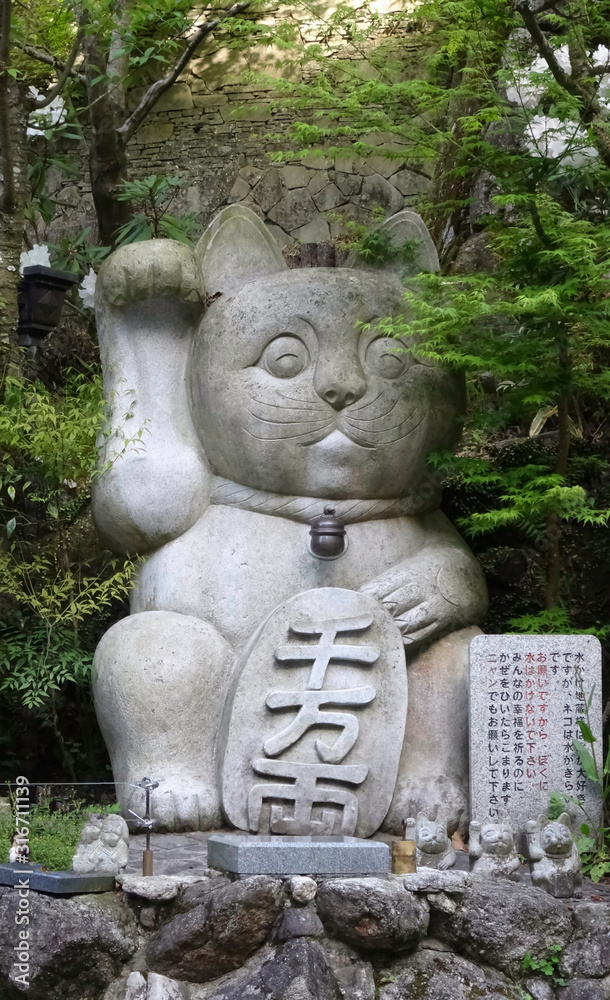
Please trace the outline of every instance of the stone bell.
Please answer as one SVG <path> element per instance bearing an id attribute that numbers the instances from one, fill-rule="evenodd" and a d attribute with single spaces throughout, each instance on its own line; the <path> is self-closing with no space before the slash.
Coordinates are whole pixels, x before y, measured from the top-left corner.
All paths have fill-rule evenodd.
<path id="1" fill-rule="evenodd" d="M 323 514 L 316 516 L 311 520 L 309 549 L 313 555 L 321 559 L 332 559 L 337 558 L 343 554 L 347 547 L 346 529 L 342 521 L 335 515 L 335 508 L 326 505 Z"/>

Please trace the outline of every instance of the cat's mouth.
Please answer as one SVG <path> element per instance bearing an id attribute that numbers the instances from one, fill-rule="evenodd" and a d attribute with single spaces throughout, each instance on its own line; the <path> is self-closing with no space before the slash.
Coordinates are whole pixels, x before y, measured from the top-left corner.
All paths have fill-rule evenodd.
<path id="1" fill-rule="evenodd" d="M 351 445 L 355 445 L 364 449 L 373 450 L 376 445 L 362 443 L 357 441 L 337 427 L 336 427 L 322 438 L 314 442 L 301 442 L 302 445 L 306 444 L 313 445 L 322 445 L 328 447 L 334 447 L 338 449 L 344 448 L 346 444 Z"/>

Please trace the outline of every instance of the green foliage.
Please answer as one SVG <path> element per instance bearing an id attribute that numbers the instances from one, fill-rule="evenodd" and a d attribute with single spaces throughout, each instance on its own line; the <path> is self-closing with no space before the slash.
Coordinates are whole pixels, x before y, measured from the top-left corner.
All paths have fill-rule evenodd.
<path id="1" fill-rule="evenodd" d="M 83 802 L 75 802 L 73 809 L 66 813 L 58 812 L 51 812 L 48 805 L 33 805 L 29 815 L 30 822 L 29 835 L 30 859 L 32 863 L 39 864 L 52 871 L 60 871 L 71 870 L 73 857 L 84 825 L 90 813 L 113 813 L 120 812 L 119 805 L 103 806 L 85 806 Z M 7 860 L 14 828 L 14 818 L 1 814 L 0 819 L 0 862 Z"/>
<path id="2" fill-rule="evenodd" d="M 49 243 L 48 247 L 52 266 L 59 269 L 82 275 L 88 274 L 90 268 L 97 269 L 110 252 L 110 248 L 91 245 L 91 227 L 87 227 L 74 237 L 66 236 L 60 238 L 57 243 Z"/>
<path id="3" fill-rule="evenodd" d="M 57 111 L 49 107 L 31 112 L 28 119 L 30 124 L 41 134 L 31 138 L 28 144 L 28 165 L 27 170 L 30 189 L 29 196 L 24 205 L 24 217 L 34 231 L 37 241 L 41 243 L 43 230 L 55 217 L 62 202 L 61 192 L 55 196 L 49 195 L 48 186 L 49 175 L 53 172 L 67 179 L 75 177 L 80 169 L 77 157 L 65 149 L 72 143 L 82 141 L 82 130 L 72 107 L 64 105 L 63 110 Z"/>
<path id="4" fill-rule="evenodd" d="M 559 792 L 551 792 L 550 797 L 549 806 L 547 812 L 549 820 L 553 821 L 557 820 L 564 811 L 565 807 L 564 797 Z"/>
<path id="5" fill-rule="evenodd" d="M 380 228 L 373 228 L 348 222 L 346 226 L 348 234 L 347 244 L 350 249 L 356 252 L 360 259 L 371 266 L 382 266 L 390 261 L 397 261 L 406 265 L 413 264 L 420 240 L 412 240 L 396 245 L 387 230 Z"/>
<path id="6" fill-rule="evenodd" d="M 58 199 L 50 196 L 47 189 L 47 184 L 49 171 L 54 170 L 62 176 L 67 178 L 76 176 L 78 168 L 76 160 L 66 153 L 53 151 L 56 142 L 61 143 L 61 139 L 79 139 L 72 125 L 64 122 L 58 122 L 51 126 L 48 125 L 48 118 L 43 111 L 37 120 L 44 131 L 43 138 L 30 144 L 30 155 L 28 165 L 28 179 L 30 186 L 30 196 L 24 207 L 24 216 L 28 223 L 32 226 L 38 238 L 39 215 L 43 223 L 49 224 L 57 213 Z"/>
<path id="7" fill-rule="evenodd" d="M 111 244 L 120 221 L 119 243 L 162 237 L 189 243 L 198 227 L 192 212 L 177 218 L 168 214 L 176 178 L 147 178 L 142 181 L 127 182 L 128 169 L 123 146 L 137 126 L 127 107 L 126 92 L 140 86 L 146 89 L 161 75 L 177 79 L 186 48 L 198 30 L 214 22 L 213 44 L 239 49 L 271 41 L 273 33 L 268 25 L 256 23 L 261 13 L 259 0 L 250 0 L 241 16 L 228 17 L 225 12 L 209 5 L 193 5 L 192 0 L 132 0 L 126 3 L 104 0 L 62 0 L 54 14 L 48 0 L 33 0 L 28 4 L 12 4 L 11 17 L 9 74 L 23 82 L 26 91 L 29 83 L 48 93 L 49 87 L 54 90 L 59 67 L 69 58 L 72 71 L 60 83 L 52 105 L 33 110 L 34 92 L 29 91 L 25 109 L 41 134 L 28 143 L 29 171 L 32 193 L 24 209 L 37 243 L 46 242 L 45 231 L 63 206 L 61 194 L 49 190 L 50 169 L 67 175 L 81 168 L 66 151 L 66 139 L 89 145 L 90 182 L 101 240 Z M 116 204 L 121 181 L 125 183 L 122 200 L 136 202 L 134 218 L 129 204 L 123 208 Z M 75 259 L 73 248 L 62 246 L 57 254 Z"/>
<path id="8" fill-rule="evenodd" d="M 15 4 L 12 10 L 12 37 L 15 43 L 27 43 L 56 54 L 57 58 L 62 60 L 67 57 L 73 42 L 75 31 L 75 22 L 74 13 L 69 4 L 55 0 L 32 0 L 27 4 Z M 52 67 L 31 59 L 25 52 L 21 51 L 15 56 L 15 62 L 18 73 L 30 83 L 40 86 L 49 80 L 53 73 Z"/>
<path id="9" fill-rule="evenodd" d="M 88 520 L 88 507 L 97 458 L 96 438 L 100 432 L 104 415 L 101 379 L 72 374 L 61 392 L 53 394 L 40 383 L 8 376 L 0 403 L 0 453 L 3 462 L 0 483 L 0 521 L 5 539 L 0 550 L 0 615 L 4 623 L 0 645 L 0 688 L 27 707 L 52 704 L 53 692 L 68 680 L 81 685 L 87 681 L 91 663 L 90 653 L 82 647 L 78 634 L 127 593 L 132 572 L 132 561 L 115 557 L 94 543 Z"/>
<path id="10" fill-rule="evenodd" d="M 151 175 L 142 179 L 121 182 L 119 200 L 132 202 L 135 210 L 133 217 L 127 224 L 119 229 L 117 235 L 117 246 L 157 238 L 169 238 L 190 246 L 201 228 L 195 219 L 194 213 L 188 213 L 178 218 L 169 215 L 169 209 L 182 183 L 179 177 L 166 177 Z"/>
<path id="11" fill-rule="evenodd" d="M 605 640 L 610 632 L 610 625 L 599 628 L 593 626 L 583 629 L 574 627 L 568 609 L 563 605 L 557 605 L 550 609 L 539 612 L 535 615 L 527 614 L 509 620 L 509 624 L 515 632 L 529 634 L 554 634 L 565 635 L 592 634 L 601 640 Z"/>
<path id="12" fill-rule="evenodd" d="M 43 705 L 51 690 L 58 690 L 67 681 L 83 685 L 89 678 L 93 657 L 89 651 L 78 648 L 75 644 L 73 631 L 59 626 L 54 628 L 42 620 L 38 626 L 28 623 L 27 628 L 14 626 L 4 628 L 0 643 L 0 690 L 18 692 L 26 709 Z"/>
<path id="13" fill-rule="evenodd" d="M 589 780 L 598 790 L 602 806 L 602 818 L 599 824 L 592 820 L 588 823 L 581 826 L 581 836 L 578 844 L 584 871 L 595 883 L 610 872 L 610 749 L 603 759 L 603 749 L 597 746 L 598 742 L 591 729 L 590 709 L 595 691 L 591 689 L 585 703 L 585 719 L 577 720 L 581 735 L 581 740 L 573 740 L 573 746 L 584 772 Z M 578 673 L 578 678 L 582 686 L 582 679 Z"/>
<path id="14" fill-rule="evenodd" d="M 550 979 L 557 986 L 564 986 L 568 983 L 558 975 L 562 947 L 559 943 L 549 946 L 545 957 L 538 959 L 534 958 L 529 952 L 526 952 L 523 958 L 522 967 L 522 972 L 533 972 L 540 973 Z"/>

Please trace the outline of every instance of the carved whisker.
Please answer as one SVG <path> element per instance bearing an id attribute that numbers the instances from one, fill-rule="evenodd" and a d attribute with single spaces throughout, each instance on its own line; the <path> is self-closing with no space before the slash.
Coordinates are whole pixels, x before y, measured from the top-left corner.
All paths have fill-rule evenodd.
<path id="1" fill-rule="evenodd" d="M 298 397 L 290 397 L 283 393 L 279 392 L 277 394 L 283 399 L 287 400 L 290 402 L 299 402 Z M 326 404 L 317 404 L 316 400 L 311 400 L 310 403 L 311 408 L 318 409 L 324 409 Z"/>
<path id="2" fill-rule="evenodd" d="M 360 428 L 354 425 L 354 429 L 362 431 L 369 431 L 373 433 L 381 433 L 395 429 L 401 426 L 412 418 L 414 411 L 412 410 L 407 416 L 402 418 L 396 423 L 390 426 L 385 425 L 378 430 L 374 427 L 364 428 Z M 352 426 L 352 422 L 349 416 L 347 414 L 344 419 L 348 426 Z"/>
<path id="3" fill-rule="evenodd" d="M 263 441 L 296 440 L 300 438 L 307 437 L 311 440 L 304 443 L 312 443 L 323 438 L 326 434 L 327 430 L 335 421 L 329 420 L 317 428 L 308 428 L 302 432 L 288 433 L 271 436 L 256 434 L 252 431 L 246 428 L 246 432 L 251 436 Z M 291 428 L 287 425 L 286 430 Z M 264 424 L 266 422 L 259 421 Z"/>
<path id="4" fill-rule="evenodd" d="M 327 406 L 323 404 L 317 405 L 309 403 L 303 404 L 293 397 L 287 397 L 278 392 L 282 399 L 286 399 L 298 405 L 292 406 L 285 403 L 278 403 L 259 398 L 249 393 L 250 398 L 253 402 L 263 406 L 270 407 L 277 409 L 286 409 L 307 410 L 322 413 L 327 413 Z"/>
<path id="5" fill-rule="evenodd" d="M 389 416 L 401 401 L 399 397 L 387 410 L 381 413 L 378 413 L 370 417 L 354 417 L 351 409 L 346 412 L 346 416 L 350 421 L 359 422 L 370 422 L 379 419 L 384 419 Z"/>
<path id="6" fill-rule="evenodd" d="M 292 424 L 319 423 L 321 417 L 301 418 L 297 418 L 293 419 L 289 418 L 284 418 L 274 419 L 270 417 L 262 417 L 251 410 L 247 411 L 256 419 L 264 423 L 279 424 Z"/>
<path id="7" fill-rule="evenodd" d="M 382 429 L 377 432 L 373 431 L 369 428 L 365 434 L 358 428 L 351 428 L 350 435 L 355 442 L 361 445 L 363 441 L 370 447 L 392 444 L 404 439 L 416 429 L 422 422 L 426 418 L 423 415 L 417 422 L 408 427 L 403 434 L 397 434 L 384 441 L 382 435 L 386 433 L 389 429 Z M 407 418 L 396 425 L 392 429 L 397 429 L 409 422 L 410 418 Z"/>
<path id="8" fill-rule="evenodd" d="M 376 402 L 382 394 L 382 390 L 380 390 L 376 396 L 371 400 L 361 403 L 357 406 L 351 406 L 352 412 L 356 412 L 369 406 Z"/>

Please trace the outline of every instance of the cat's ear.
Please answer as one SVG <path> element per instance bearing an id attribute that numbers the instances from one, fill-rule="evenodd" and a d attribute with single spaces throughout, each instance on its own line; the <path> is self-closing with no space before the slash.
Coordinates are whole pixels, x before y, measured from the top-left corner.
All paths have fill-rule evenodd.
<path id="1" fill-rule="evenodd" d="M 505 813 L 499 817 L 501 827 L 512 835 L 514 835 L 514 831 L 512 823 L 510 818 L 508 814 Z"/>
<path id="2" fill-rule="evenodd" d="M 417 824 L 423 823 L 427 823 L 429 822 L 428 818 L 423 811 L 419 811 L 417 814 Z"/>
<path id="3" fill-rule="evenodd" d="M 223 209 L 208 226 L 196 247 L 195 253 L 201 267 L 205 289 L 208 296 L 233 292 L 248 282 L 287 270 L 287 265 L 275 240 L 255 213 L 246 207 L 236 204 Z"/>
<path id="4" fill-rule="evenodd" d="M 549 818 L 546 814 L 539 814 L 538 821 L 538 826 L 541 831 L 550 821 Z"/>
<path id="5" fill-rule="evenodd" d="M 402 252 L 388 260 L 386 264 L 380 266 L 368 264 L 365 259 L 355 253 L 351 254 L 344 266 L 354 268 L 366 268 L 377 273 L 391 273 L 400 278 L 412 277 L 422 271 L 436 272 L 440 269 L 438 254 L 426 225 L 418 214 L 408 208 L 392 216 L 383 222 L 376 232 L 389 234 L 391 246 L 396 250 L 400 248 Z"/>
<path id="6" fill-rule="evenodd" d="M 435 822 L 439 825 L 447 836 L 447 817 L 445 811 L 440 807 L 439 807 L 436 814 L 436 818 Z"/>
<path id="7" fill-rule="evenodd" d="M 566 812 L 563 812 L 558 818 L 558 823 L 568 828 L 571 833 L 572 829 L 572 823 L 570 815 Z"/>

